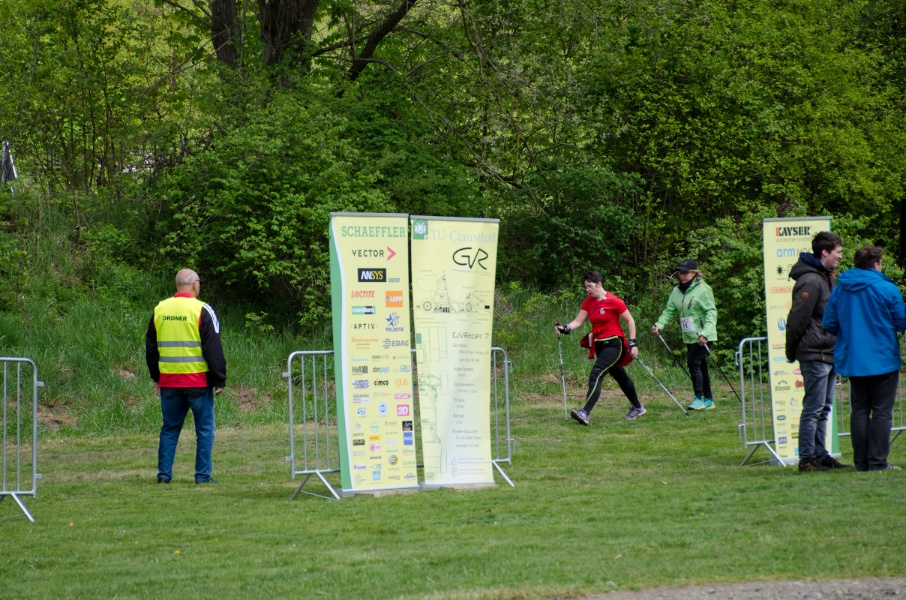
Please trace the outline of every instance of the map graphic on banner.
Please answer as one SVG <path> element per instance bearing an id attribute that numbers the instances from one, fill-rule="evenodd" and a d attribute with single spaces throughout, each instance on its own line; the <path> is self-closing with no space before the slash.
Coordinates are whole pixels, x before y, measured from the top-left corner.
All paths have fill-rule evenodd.
<path id="1" fill-rule="evenodd" d="M 490 423 L 491 355 L 494 289 L 499 221 L 495 220 L 412 216 L 412 282 L 421 427 L 425 488 L 454 484 L 493 484 Z"/>
<path id="2" fill-rule="evenodd" d="M 792 300 L 792 292 L 795 281 L 789 278 L 790 270 L 799 259 L 800 252 L 811 253 L 811 242 L 814 235 L 822 231 L 830 231 L 832 220 L 828 217 L 803 217 L 797 218 L 763 219 L 763 236 L 767 335 L 769 347 L 769 375 L 772 403 L 775 450 L 785 463 L 798 463 L 798 438 L 799 420 L 804 392 L 804 384 L 798 362 L 789 363 L 785 357 L 786 323 Z M 833 454 L 839 453 L 836 421 L 833 411 L 828 417 L 826 448 Z"/>
<path id="3" fill-rule="evenodd" d="M 390 214 L 332 213 L 329 231 L 333 335 L 341 482 L 344 493 L 418 487 L 410 340 L 408 215 Z"/>

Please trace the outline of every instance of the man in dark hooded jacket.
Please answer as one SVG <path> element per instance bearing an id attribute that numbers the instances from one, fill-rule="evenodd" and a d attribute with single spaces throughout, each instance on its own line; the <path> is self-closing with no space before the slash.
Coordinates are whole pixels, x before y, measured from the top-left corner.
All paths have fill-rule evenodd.
<path id="1" fill-rule="evenodd" d="M 830 456 L 825 446 L 827 419 L 833 405 L 836 376 L 834 361 L 835 337 L 823 330 L 822 319 L 834 283 L 833 272 L 842 257 L 842 238 L 829 232 L 819 232 L 812 240 L 812 254 L 802 252 L 798 262 L 791 268 L 790 277 L 796 281 L 793 289 L 791 309 L 786 321 L 786 357 L 790 362 L 799 361 L 805 389 L 799 423 L 799 471 L 825 471 L 829 469 L 848 467 Z"/>

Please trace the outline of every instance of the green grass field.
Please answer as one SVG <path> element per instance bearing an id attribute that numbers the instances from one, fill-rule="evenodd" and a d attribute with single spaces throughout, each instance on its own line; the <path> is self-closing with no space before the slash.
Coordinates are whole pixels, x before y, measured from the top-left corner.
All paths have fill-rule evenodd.
<path id="1" fill-rule="evenodd" d="M 588 429 L 564 420 L 556 353 L 546 368 L 523 374 L 517 361 L 513 382 L 512 429 L 516 444 L 513 464 L 504 468 L 516 485 L 465 491 L 446 490 L 330 501 L 305 495 L 289 500 L 300 480 L 290 478 L 288 427 L 277 422 L 220 429 L 215 446 L 215 485 L 197 486 L 192 483 L 194 436 L 190 428 L 183 432 L 172 485 L 156 485 L 156 431 L 47 436 L 41 443 L 39 496 L 25 499 L 37 522 L 17 518 L 1 522 L 0 596 L 7 598 L 187 597 L 410 598 L 557 598 L 621 589 L 749 580 L 889 576 L 906 574 L 904 518 L 906 514 L 905 473 L 857 473 L 852 470 L 801 475 L 793 468 L 738 465 L 746 454 L 737 435 L 739 404 L 724 385 L 718 410 L 686 417 L 637 365 L 630 367 L 649 413 L 634 423 L 621 420 L 628 407 L 611 380 Z M 570 402 L 578 404 L 585 363 L 570 353 Z M 676 373 L 661 369 L 680 399 L 686 396 Z M 0 504 L 0 518 L 16 515 L 18 509 L 10 499 Z M 890 461 L 903 463 L 906 455 L 902 446 L 893 450 Z M 847 437 L 842 439 L 844 458 L 851 454 Z"/>

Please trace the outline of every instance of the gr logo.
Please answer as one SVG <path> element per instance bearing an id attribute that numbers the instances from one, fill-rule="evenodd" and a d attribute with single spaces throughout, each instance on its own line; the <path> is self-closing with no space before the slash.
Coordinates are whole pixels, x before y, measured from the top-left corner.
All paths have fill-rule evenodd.
<path id="1" fill-rule="evenodd" d="M 488 269 L 483 265 L 483 261 L 489 257 L 488 253 L 480 248 L 465 247 L 457 250 L 453 253 L 452 258 L 455 264 L 473 269 L 476 264 L 484 270 Z"/>
<path id="2" fill-rule="evenodd" d="M 387 280 L 386 273 L 386 269 L 360 269 L 358 271 L 358 282 L 362 282 L 385 283 Z"/>

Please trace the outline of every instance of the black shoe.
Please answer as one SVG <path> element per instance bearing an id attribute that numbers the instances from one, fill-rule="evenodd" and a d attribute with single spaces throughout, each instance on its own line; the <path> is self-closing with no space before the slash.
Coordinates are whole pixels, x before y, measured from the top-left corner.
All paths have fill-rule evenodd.
<path id="1" fill-rule="evenodd" d="M 868 471 L 897 471 L 902 470 L 901 467 L 893 465 L 889 463 L 884 467 L 868 469 L 870 470 Z"/>
<path id="2" fill-rule="evenodd" d="M 842 463 L 836 460 L 835 458 L 828 454 L 821 458 L 819 462 L 820 464 L 829 469 L 843 469 L 852 467 L 854 465 L 846 464 Z"/>
<path id="3" fill-rule="evenodd" d="M 828 467 L 824 466 L 819 460 L 813 459 L 806 459 L 799 462 L 798 468 L 800 472 L 829 471 Z"/>
<path id="4" fill-rule="evenodd" d="M 157 476 L 157 483 L 160 484 L 169 484 L 171 480 L 161 476 Z"/>
<path id="5" fill-rule="evenodd" d="M 197 484 L 206 484 L 210 483 L 215 484 L 220 482 L 212 477 L 211 477 L 207 479 L 196 479 L 195 482 Z"/>

